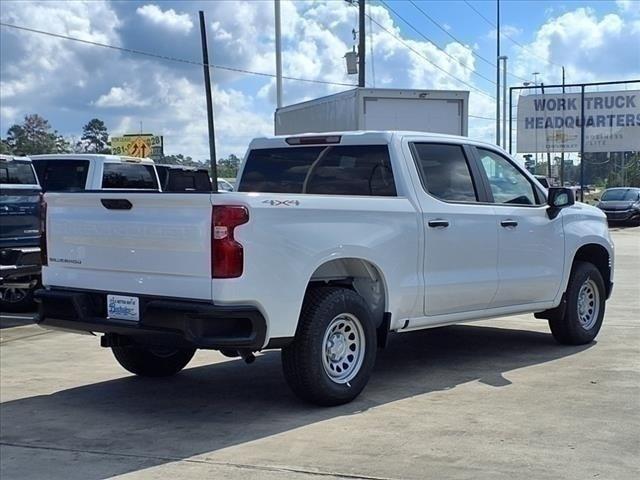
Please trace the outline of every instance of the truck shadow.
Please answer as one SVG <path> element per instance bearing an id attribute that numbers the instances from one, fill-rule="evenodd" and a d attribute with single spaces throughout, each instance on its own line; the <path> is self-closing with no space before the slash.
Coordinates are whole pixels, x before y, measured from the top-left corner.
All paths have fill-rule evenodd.
<path id="1" fill-rule="evenodd" d="M 511 383 L 503 377 L 503 373 L 573 355 L 589 347 L 568 347 L 556 345 L 548 333 L 463 325 L 392 336 L 388 348 L 380 351 L 374 373 L 368 386 L 360 397 L 351 404 L 332 408 L 320 408 L 300 403 L 290 392 L 282 376 L 278 352 L 266 352 L 252 366 L 236 360 L 188 369 L 171 379 L 152 380 L 130 376 L 53 393 L 3 403 L 1 410 L 1 438 L 4 445 L 29 445 L 75 452 L 81 451 L 108 452 L 114 460 L 98 468 L 94 462 L 76 455 L 72 465 L 61 463 L 59 457 L 46 455 L 36 449 L 32 450 L 27 465 L 11 465 L 11 456 L 6 456 L 5 473 L 20 472 L 28 478 L 31 467 L 40 463 L 38 471 L 49 471 L 52 479 L 58 477 L 97 480 L 239 445 L 337 417 L 357 415 L 368 409 L 411 397 L 445 390 L 476 380 L 497 388 Z"/>

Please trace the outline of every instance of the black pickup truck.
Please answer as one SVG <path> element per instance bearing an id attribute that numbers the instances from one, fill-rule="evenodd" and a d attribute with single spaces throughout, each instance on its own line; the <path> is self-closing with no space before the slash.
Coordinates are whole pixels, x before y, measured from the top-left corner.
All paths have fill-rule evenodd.
<path id="1" fill-rule="evenodd" d="M 41 190 L 32 164 L 29 158 L 0 155 L 0 311 L 24 311 L 33 306 L 33 292 L 39 283 L 41 266 L 40 253 L 40 226 Z"/>

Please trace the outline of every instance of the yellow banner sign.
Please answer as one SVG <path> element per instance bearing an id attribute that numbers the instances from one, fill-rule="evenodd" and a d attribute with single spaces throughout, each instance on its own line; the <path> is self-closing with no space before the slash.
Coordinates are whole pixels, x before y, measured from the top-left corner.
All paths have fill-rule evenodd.
<path id="1" fill-rule="evenodd" d="M 118 137 L 111 137 L 111 148 L 112 154 L 117 155 L 129 156 L 142 158 L 151 157 L 154 152 L 162 149 L 162 136 L 159 136 L 151 134 L 141 134 L 137 135 L 126 135 Z"/>

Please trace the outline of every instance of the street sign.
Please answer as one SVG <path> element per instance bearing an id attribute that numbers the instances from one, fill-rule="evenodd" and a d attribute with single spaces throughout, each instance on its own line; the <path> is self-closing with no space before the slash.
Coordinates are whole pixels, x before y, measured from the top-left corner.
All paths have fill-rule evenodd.
<path id="1" fill-rule="evenodd" d="M 517 151 L 522 153 L 547 152 L 580 152 L 582 119 L 581 112 L 581 96 L 578 92 L 565 94 L 533 94 L 520 96 L 518 102 L 517 125 Z M 636 90 L 623 91 L 595 92 L 584 93 L 585 110 L 584 115 L 585 141 L 584 152 L 595 152 L 640 151 L 640 91 Z"/>
<path id="2" fill-rule="evenodd" d="M 126 135 L 115 137 L 111 137 L 111 148 L 112 154 L 117 155 L 129 156 L 142 158 L 147 157 L 157 160 L 163 159 L 163 137 L 151 134 L 124 134 Z"/>

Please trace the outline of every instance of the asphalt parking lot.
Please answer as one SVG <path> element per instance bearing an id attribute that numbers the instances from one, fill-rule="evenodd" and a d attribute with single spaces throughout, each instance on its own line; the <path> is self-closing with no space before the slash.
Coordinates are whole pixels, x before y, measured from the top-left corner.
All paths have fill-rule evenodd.
<path id="1" fill-rule="evenodd" d="M 109 350 L 100 348 L 95 337 L 48 331 L 30 324 L 30 317 L 3 315 L 0 333 L 0 477 L 4 479 L 208 478 L 225 479 L 310 479 L 319 478 L 412 479 L 490 478 L 495 479 L 636 479 L 640 473 L 640 227 L 612 230 L 616 246 L 615 288 L 596 344 L 568 348 L 554 344 L 545 322 L 528 315 L 392 336 L 388 349 L 381 351 L 369 386 L 354 403 L 336 408 L 320 408 L 303 405 L 289 392 L 281 372 L 278 352 L 265 352 L 252 366 L 211 352 L 199 352 L 188 368 L 172 379 L 151 380 L 133 377 L 117 365 Z"/>

